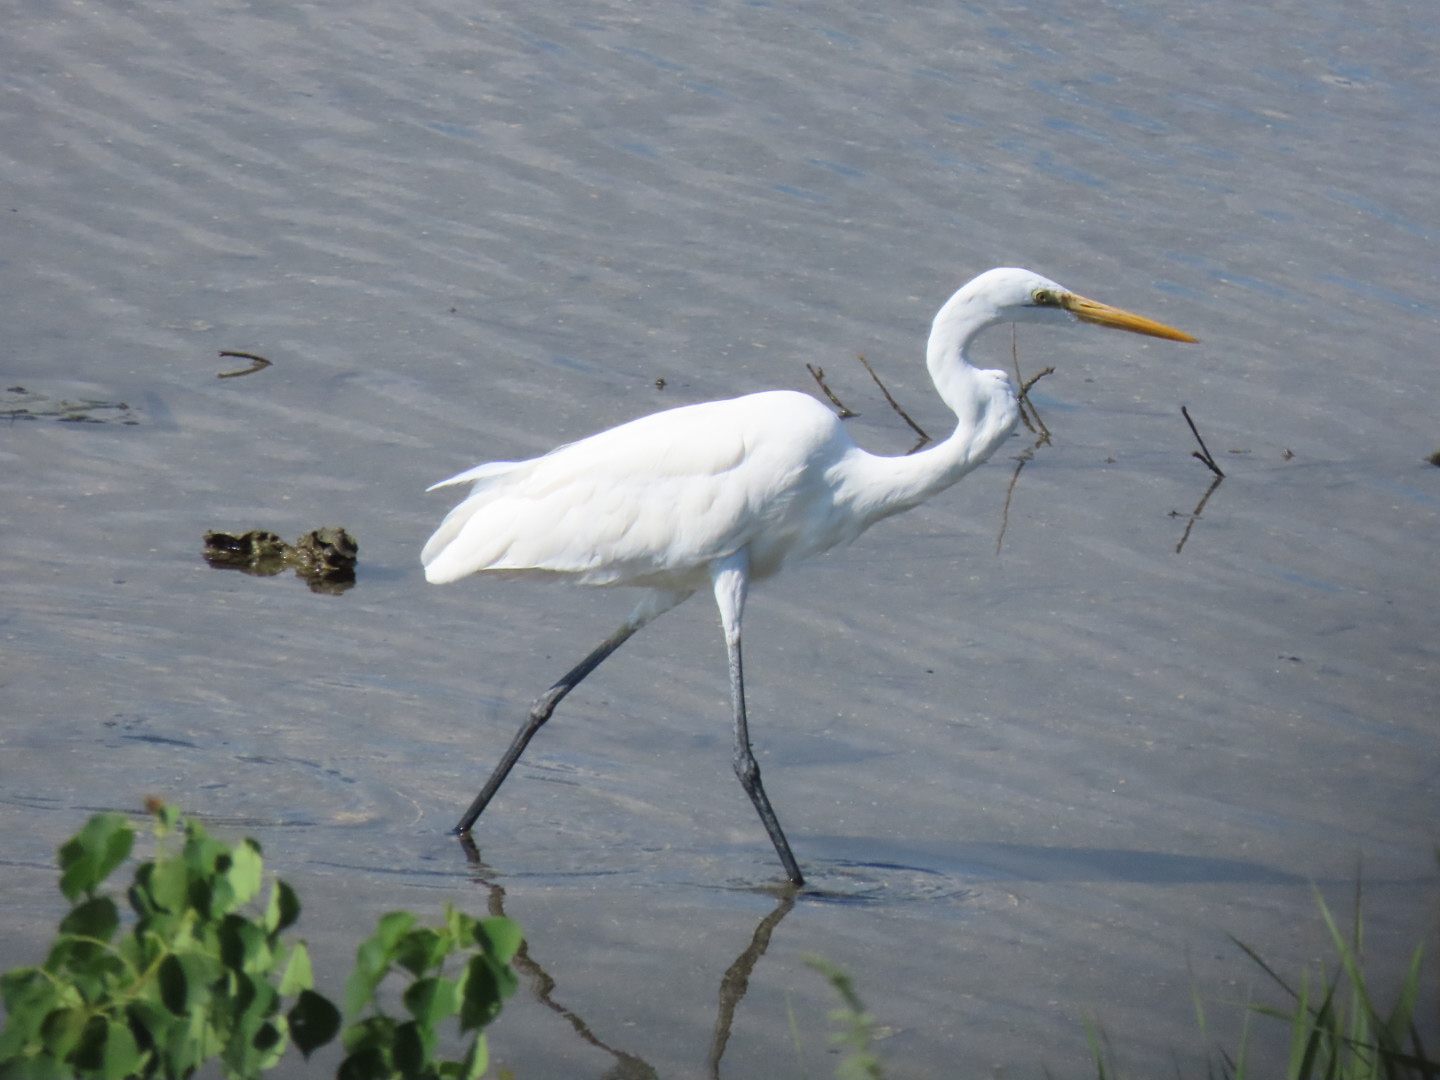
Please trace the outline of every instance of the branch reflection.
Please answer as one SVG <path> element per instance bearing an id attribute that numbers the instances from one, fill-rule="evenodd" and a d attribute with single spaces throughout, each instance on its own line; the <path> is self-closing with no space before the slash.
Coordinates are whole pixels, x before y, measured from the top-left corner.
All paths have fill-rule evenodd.
<path id="1" fill-rule="evenodd" d="M 1177 555 L 1182 551 L 1190 536 L 1194 525 L 1199 519 L 1206 505 L 1213 494 L 1217 490 L 1224 478 L 1223 474 L 1215 476 L 1207 489 L 1193 510 L 1189 513 L 1187 522 L 1182 536 L 1175 549 Z M 1177 511 L 1172 510 L 1169 516 L 1176 517 L 1186 516 Z"/>

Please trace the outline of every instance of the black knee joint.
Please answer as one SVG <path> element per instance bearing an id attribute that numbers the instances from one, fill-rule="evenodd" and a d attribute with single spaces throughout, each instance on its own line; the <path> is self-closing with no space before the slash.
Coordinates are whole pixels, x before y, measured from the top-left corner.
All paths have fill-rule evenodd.
<path id="1" fill-rule="evenodd" d="M 735 773 L 747 790 L 753 785 L 759 781 L 760 771 L 758 764 L 752 754 L 737 753 L 734 758 L 733 765 Z"/>

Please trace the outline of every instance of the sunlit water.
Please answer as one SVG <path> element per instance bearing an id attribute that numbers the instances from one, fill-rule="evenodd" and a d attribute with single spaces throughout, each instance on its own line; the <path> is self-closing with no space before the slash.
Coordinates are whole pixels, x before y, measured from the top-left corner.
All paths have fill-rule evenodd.
<path id="1" fill-rule="evenodd" d="M 827 1076 L 828 989 L 800 958 L 817 951 L 851 970 L 887 1037 L 877 1045 L 898 1076 L 1086 1074 L 1085 1018 L 1098 1020 L 1137 1076 L 1198 1059 L 1190 990 L 1229 1003 L 1267 992 L 1232 933 L 1290 972 L 1325 951 L 1311 883 L 1342 910 L 1361 871 L 1380 983 L 1432 926 L 1440 773 L 1436 716 L 1437 509 L 1436 226 L 1439 21 L 1428 3 L 973 4 L 843 5 L 206 3 L 22 3 L 0 37 L 4 348 L 0 355 L 3 899 L 0 964 L 35 962 L 60 911 L 52 850 L 92 812 L 164 795 L 226 834 L 252 833 L 307 903 L 302 924 L 332 994 L 375 916 L 392 908 L 501 907 L 525 926 L 536 971 L 494 1030 L 494 1056 L 517 1076 L 702 1075 L 752 1076 Z M 656 408 L 777 386 L 816 390 L 804 365 L 822 366 L 867 447 L 902 453 L 913 439 L 855 359 L 863 353 L 922 427 L 941 434 L 947 421 L 919 362 L 930 315 L 958 284 L 992 264 L 1018 264 L 1200 336 L 1192 347 L 1096 331 L 1022 330 L 1014 346 L 1039 406 L 1053 445 L 1025 433 L 959 488 L 753 596 L 746 628 L 753 729 L 770 791 L 813 890 L 785 906 L 772 849 L 730 771 L 725 666 L 713 609 L 700 597 L 639 636 L 563 705 L 477 828 L 481 868 L 447 834 L 536 693 L 613 628 L 628 598 L 498 582 L 426 586 L 416 553 L 453 498 L 423 488 L 481 459 L 522 457 Z M 286 537 L 341 524 L 360 540 L 360 582 L 342 597 L 207 568 L 199 554 L 205 531 L 268 528 Z M 1228 477 L 1193 516 L 1212 483 L 1178 410 L 1185 404 Z M 221 349 L 267 356 L 272 368 L 235 379 Z M 725 972 L 749 955 L 747 992 L 725 1006 Z M 1010 335 L 993 334 L 986 357 L 1010 365 Z M 1211 1026 L 1233 1035 L 1236 1015 L 1216 1004 Z"/>

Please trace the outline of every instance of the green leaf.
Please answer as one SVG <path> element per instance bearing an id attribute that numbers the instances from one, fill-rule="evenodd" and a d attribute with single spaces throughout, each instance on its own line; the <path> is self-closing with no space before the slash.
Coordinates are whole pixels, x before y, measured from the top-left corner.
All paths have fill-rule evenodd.
<path id="1" fill-rule="evenodd" d="M 477 1080 L 484 1075 L 488 1067 L 489 1061 L 487 1036 L 483 1033 L 476 1035 L 466 1055 L 460 1075 L 465 1080 Z"/>
<path id="2" fill-rule="evenodd" d="M 394 951 L 394 962 L 417 977 L 424 975 L 427 971 L 441 963 L 448 950 L 448 944 L 442 936 L 434 930 L 422 927 L 410 931 L 397 941 Z"/>
<path id="3" fill-rule="evenodd" d="M 131 1030 L 136 1036 L 141 1051 L 163 1048 L 170 1040 L 172 1031 L 184 1023 L 183 1019 L 179 1019 L 152 1001 L 136 1000 L 126 1005 L 125 1014 Z"/>
<path id="4" fill-rule="evenodd" d="M 332 1041 L 339 1030 L 342 1018 L 338 1009 L 325 997 L 309 989 L 301 990 L 296 1002 L 287 1015 L 291 1036 L 295 1044 L 306 1058 L 316 1049 Z"/>
<path id="5" fill-rule="evenodd" d="M 11 971 L 0 978 L 7 1018 L 3 1033 L 0 1037 L 0 1063 L 21 1054 L 33 1043 L 43 1043 L 42 1029 L 53 1014 L 69 1009 L 83 1009 L 84 1001 L 72 986 L 47 977 L 37 967 Z"/>
<path id="6" fill-rule="evenodd" d="M 313 988 L 314 983 L 313 970 L 308 950 L 304 942 L 298 942 L 291 948 L 286 967 L 281 979 L 279 990 L 282 995 L 292 996 L 301 991 Z"/>
<path id="7" fill-rule="evenodd" d="M 344 1008 L 347 1015 L 357 1016 L 370 1001 L 378 984 L 388 972 L 399 942 L 415 922 L 415 916 L 408 912 L 392 912 L 382 917 L 373 936 L 358 947 L 355 966 L 347 980 L 344 998 Z"/>
<path id="8" fill-rule="evenodd" d="M 74 996 L 74 1003 L 85 1001 L 103 1001 L 116 991 L 119 986 L 131 982 L 134 974 L 120 954 L 100 942 L 68 935 L 63 935 L 57 939 L 44 966 L 57 981 L 57 986 L 65 986 Z"/>
<path id="9" fill-rule="evenodd" d="M 45 1013 L 40 1010 L 27 1008 L 19 1012 L 7 1006 L 7 1019 L 2 1031 L 0 1029 L 0 1066 L 21 1056 L 34 1035 Z M 4 1069 L 0 1069 L 1 1076 Z"/>
<path id="10" fill-rule="evenodd" d="M 397 1026 L 394 1033 L 392 1056 L 395 1068 L 404 1077 L 419 1077 L 425 1075 L 429 1070 L 435 1037 L 433 1032 L 426 1032 L 415 1021 L 408 1021 Z"/>
<path id="11" fill-rule="evenodd" d="M 233 862 L 229 846 L 208 836 L 198 823 L 186 821 L 186 841 L 179 858 L 174 861 L 183 866 L 189 886 L 185 900 L 186 905 L 208 917 L 218 918 L 235 908 L 234 891 L 225 875 Z"/>
<path id="12" fill-rule="evenodd" d="M 132 935 L 122 940 L 120 947 L 137 969 L 150 970 L 170 951 L 173 943 L 182 939 L 181 928 L 188 925 L 188 917 L 157 911 L 153 914 L 143 917 L 136 926 Z"/>
<path id="13" fill-rule="evenodd" d="M 268 974 L 276 966 L 270 938 L 259 925 L 239 915 L 232 913 L 225 916 L 218 931 L 221 961 L 228 969 L 253 974 Z"/>
<path id="14" fill-rule="evenodd" d="M 88 1017 L 85 1009 L 77 1007 L 56 1009 L 45 1016 L 40 1025 L 39 1032 L 47 1051 L 58 1060 L 65 1060 L 71 1056 L 84 1033 Z"/>
<path id="15" fill-rule="evenodd" d="M 223 982 L 223 991 L 220 995 L 220 1007 L 228 1014 L 227 1021 L 237 1027 L 244 1027 L 247 1022 L 254 1028 L 263 1018 L 264 1008 L 275 999 L 274 989 L 266 982 L 257 980 L 244 972 L 231 971 Z"/>
<path id="16" fill-rule="evenodd" d="M 388 1056 L 378 1047 L 368 1047 L 347 1056 L 342 1062 L 337 1072 L 337 1080 L 391 1080 L 395 1073 L 390 1065 Z"/>
<path id="17" fill-rule="evenodd" d="M 272 936 L 282 932 L 297 921 L 301 911 L 301 905 L 293 889 L 284 880 L 277 880 L 274 884 L 264 917 L 264 926 Z"/>
<path id="18" fill-rule="evenodd" d="M 452 939 L 458 942 L 467 942 L 475 940 L 475 934 L 476 920 L 447 901 L 444 907 L 444 915 L 447 929 Z"/>
<path id="19" fill-rule="evenodd" d="M 183 1017 L 189 1013 L 190 989 L 189 978 L 184 965 L 176 954 L 170 953 L 161 962 L 157 971 L 157 982 L 160 990 L 161 1002 L 172 1014 Z"/>
<path id="20" fill-rule="evenodd" d="M 440 977 L 426 977 L 415 980 L 405 992 L 402 999 L 406 1008 L 418 1023 L 431 1029 L 458 1011 L 459 999 L 454 981 Z"/>
<path id="21" fill-rule="evenodd" d="M 117 814 L 94 815 L 77 834 L 58 849 L 58 861 L 62 872 L 60 887 L 63 895 L 72 902 L 82 894 L 90 894 L 129 856 L 133 842 L 133 828 L 124 816 Z"/>
<path id="22" fill-rule="evenodd" d="M 416 921 L 416 915 L 407 911 L 399 911 L 386 914 L 379 921 L 376 932 L 371 939 L 378 943 L 388 952 L 392 952 L 403 936 L 409 931 Z"/>
<path id="23" fill-rule="evenodd" d="M 92 1015 L 86 1023 L 81 1037 L 75 1048 L 72 1059 L 77 1068 L 89 1071 L 103 1069 L 109 1025 L 103 1015 Z"/>
<path id="24" fill-rule="evenodd" d="M 275 1023 L 268 1021 L 263 1024 L 252 1038 L 252 1047 L 264 1054 L 269 1055 L 273 1053 L 277 1047 L 283 1049 L 284 1035 Z"/>
<path id="25" fill-rule="evenodd" d="M 62 976 L 66 975 L 73 976 L 91 971 L 97 963 L 111 954 L 103 944 L 68 934 L 56 938 L 44 966 L 45 970 Z"/>
<path id="26" fill-rule="evenodd" d="M 228 913 L 229 886 L 222 877 L 215 876 L 212 872 L 187 867 L 187 886 L 184 901 L 184 908 L 196 913 L 204 920 L 218 920 Z"/>
<path id="27" fill-rule="evenodd" d="M 61 1080 L 74 1080 L 75 1072 L 73 1065 L 57 1060 L 43 1053 L 38 1056 L 25 1059 L 18 1063 L 0 1062 L 4 1066 L 0 1073 L 4 1080 Z"/>
<path id="28" fill-rule="evenodd" d="M 231 863 L 226 873 L 226 877 L 233 891 L 236 906 L 246 903 L 259 894 L 263 879 L 263 860 L 259 844 L 251 838 L 245 838 L 231 850 Z"/>
<path id="29" fill-rule="evenodd" d="M 258 982 L 246 976 L 232 974 L 230 980 L 237 990 L 230 1000 L 217 1002 L 216 1014 L 219 1031 L 228 1034 L 222 1052 L 222 1059 L 229 1075 L 237 1077 L 255 1077 L 276 1063 L 285 1048 L 284 1036 L 276 1024 L 275 1014 L 279 996 L 268 982 Z"/>
<path id="30" fill-rule="evenodd" d="M 487 956 L 473 956 L 467 964 L 463 984 L 463 995 L 460 1012 L 460 1025 L 462 1032 L 483 1028 L 499 1014 L 503 998 L 496 967 Z"/>
<path id="31" fill-rule="evenodd" d="M 346 981 L 343 998 L 343 1006 L 347 1015 L 354 1016 L 362 1012 L 372 999 L 374 992 L 385 971 L 376 972 L 358 961 Z"/>
<path id="32" fill-rule="evenodd" d="M 141 868 L 142 873 L 137 875 L 137 885 L 143 883 L 150 906 L 161 911 L 178 914 L 185 910 L 189 901 L 189 877 L 186 866 L 179 858 L 164 858 Z"/>
<path id="33" fill-rule="evenodd" d="M 387 1053 L 393 1044 L 396 1024 L 392 1018 L 382 1015 L 373 1015 L 344 1029 L 343 1043 L 347 1051 L 352 1054 L 371 1048 L 379 1049 Z"/>
<path id="34" fill-rule="evenodd" d="M 109 942 L 119 925 L 119 912 L 114 902 L 109 896 L 98 896 L 87 900 L 75 907 L 60 923 L 59 930 L 62 934 L 71 934 Z"/>
<path id="35" fill-rule="evenodd" d="M 154 862 L 143 862 L 137 868 L 127 894 L 132 910 L 142 918 L 149 916 L 160 909 L 153 895 L 152 888 L 152 879 L 155 867 Z"/>
<path id="36" fill-rule="evenodd" d="M 492 958 L 488 958 L 496 981 L 497 992 L 501 1002 L 512 996 L 518 988 L 518 978 L 512 967 L 507 964 L 498 964 Z"/>
<path id="37" fill-rule="evenodd" d="M 152 813 L 155 819 L 154 827 L 157 837 L 162 837 L 168 833 L 174 831 L 183 824 L 181 814 L 178 808 L 164 803 L 157 799 L 147 801 L 147 807 Z"/>
<path id="38" fill-rule="evenodd" d="M 496 916 L 481 920 L 475 933 L 475 941 L 501 964 L 509 964 L 523 944 L 523 933 L 519 925 L 510 919 Z"/>
<path id="39" fill-rule="evenodd" d="M 13 1016 L 19 1009 L 29 1006 L 37 997 L 36 991 L 46 994 L 50 992 L 53 985 L 36 967 L 14 969 L 0 976 L 0 999 L 3 1003 L 7 1012 Z"/>
<path id="40" fill-rule="evenodd" d="M 217 987 L 223 987 L 225 971 L 212 951 L 186 951 L 167 955 L 160 965 L 158 973 L 162 1003 L 177 1016 L 190 1018 L 192 1024 L 201 1023 L 194 1018 L 202 1015 L 211 1002 Z"/>

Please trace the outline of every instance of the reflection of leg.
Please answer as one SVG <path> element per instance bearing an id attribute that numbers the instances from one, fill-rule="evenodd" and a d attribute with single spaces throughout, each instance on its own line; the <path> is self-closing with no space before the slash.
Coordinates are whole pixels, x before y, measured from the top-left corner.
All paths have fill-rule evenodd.
<path id="1" fill-rule="evenodd" d="M 530 979 L 535 998 L 543 1005 L 564 1019 L 583 1041 L 613 1056 L 617 1063 L 615 1068 L 604 1074 L 615 1080 L 656 1080 L 658 1072 L 642 1059 L 608 1045 L 596 1036 L 586 1021 L 566 1006 L 554 1000 L 552 996 L 558 986 L 557 982 L 530 954 L 530 939 L 522 942 L 511 963 L 515 970 Z M 488 910 L 492 916 L 509 917 L 505 909 L 505 892 L 503 886 L 482 876 L 476 876 L 474 880 L 486 887 L 489 893 Z M 469 839 L 466 835 L 462 840 L 462 845 Z"/>
<path id="2" fill-rule="evenodd" d="M 748 990 L 749 979 L 755 965 L 768 947 L 772 933 L 778 924 L 793 907 L 797 895 L 795 890 L 787 890 L 775 909 L 764 918 L 756 928 L 749 947 L 735 960 L 721 980 L 719 995 L 720 1004 L 708 1062 L 710 1080 L 719 1080 L 719 1066 L 729 1038 L 736 1009 Z"/>
<path id="3" fill-rule="evenodd" d="M 638 630 L 660 614 L 679 603 L 690 594 L 655 591 L 647 594 L 624 624 L 535 701 L 527 718 L 483 788 L 456 826 L 454 833 L 466 835 L 492 799 L 536 732 L 544 725 L 563 698 Z"/>

